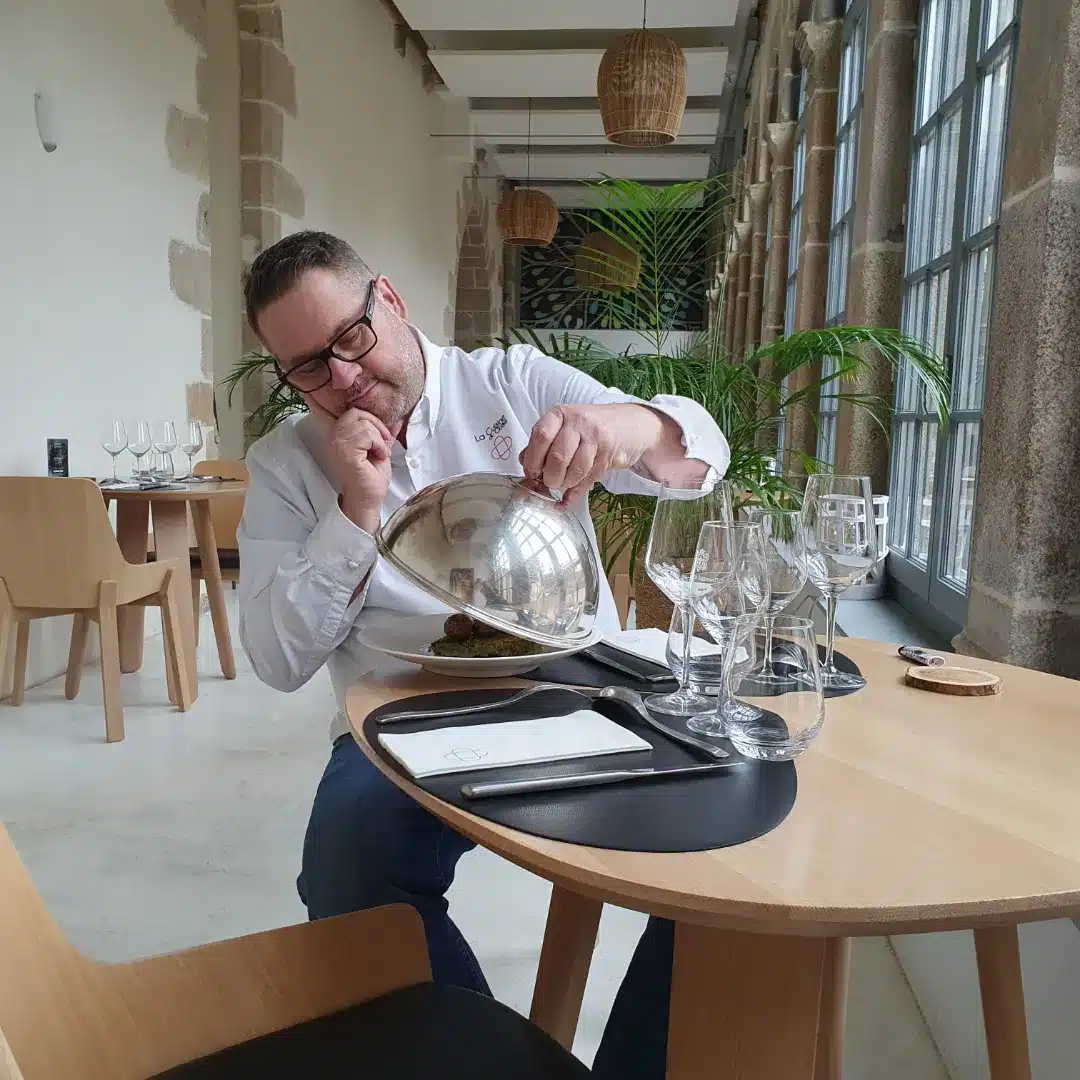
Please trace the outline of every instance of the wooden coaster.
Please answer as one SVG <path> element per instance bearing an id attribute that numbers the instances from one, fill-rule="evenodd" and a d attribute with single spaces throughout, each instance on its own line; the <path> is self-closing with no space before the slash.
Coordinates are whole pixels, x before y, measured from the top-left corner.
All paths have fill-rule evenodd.
<path id="1" fill-rule="evenodd" d="M 961 696 L 991 696 L 1001 692 L 1001 678 L 988 672 L 974 669 L 944 666 L 932 667 L 912 666 L 907 669 L 905 676 L 906 683 L 917 688 L 933 692 Z"/>

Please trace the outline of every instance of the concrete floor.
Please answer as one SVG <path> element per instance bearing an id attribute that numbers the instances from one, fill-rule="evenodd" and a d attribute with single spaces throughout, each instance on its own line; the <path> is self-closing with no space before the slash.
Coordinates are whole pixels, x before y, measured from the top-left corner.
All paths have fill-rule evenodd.
<path id="1" fill-rule="evenodd" d="M 0 705 L 0 816 L 53 914 L 80 949 L 98 958 L 120 961 L 304 920 L 294 883 L 310 800 L 327 756 L 332 693 L 324 675 L 290 696 L 259 684 L 242 654 L 235 683 L 221 678 L 206 615 L 199 655 L 200 697 L 192 713 L 178 715 L 167 704 L 160 638 L 148 639 L 144 671 L 123 677 L 127 738 L 122 744 L 105 745 L 99 672 L 87 669 L 79 699 L 67 702 L 60 679 L 30 690 L 21 710 Z M 543 930 L 549 885 L 487 852 L 477 851 L 463 859 L 451 896 L 452 913 L 474 946 L 498 998 L 527 1012 Z M 844 1076 L 849 1080 L 948 1080 L 891 946 L 881 938 L 855 942 Z M 575 1052 L 590 1061 L 644 919 L 636 913 L 607 908 L 591 972 Z"/>

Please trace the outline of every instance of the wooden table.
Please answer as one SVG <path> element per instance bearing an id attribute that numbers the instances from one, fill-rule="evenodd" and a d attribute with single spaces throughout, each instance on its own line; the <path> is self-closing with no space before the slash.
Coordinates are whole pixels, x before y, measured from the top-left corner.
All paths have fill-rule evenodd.
<path id="1" fill-rule="evenodd" d="M 210 602 L 211 613 L 221 653 L 222 670 L 227 678 L 235 678 L 235 662 L 228 630 L 220 568 L 210 509 L 211 499 L 224 497 L 235 498 L 247 488 L 243 482 L 186 483 L 180 488 L 152 490 L 122 490 L 104 487 L 102 493 L 107 503 L 113 500 L 117 502 L 117 540 L 127 562 L 140 563 L 147 561 L 149 522 L 153 521 L 155 553 L 159 558 L 177 558 L 181 568 L 180 597 L 181 619 L 188 646 L 190 680 L 193 698 L 198 694 L 195 620 L 197 616 L 192 601 L 190 565 L 189 507 Z M 130 606 L 120 610 L 118 619 L 121 671 L 136 672 L 142 666 L 144 638 L 144 611 L 141 607 Z"/>
<path id="2" fill-rule="evenodd" d="M 845 941 L 850 936 L 974 929 L 992 1080 L 1031 1080 L 1016 924 L 1080 914 L 1080 695 L 1076 681 L 952 655 L 948 663 L 991 670 L 1003 676 L 1002 694 L 985 698 L 955 698 L 907 688 L 895 646 L 844 638 L 840 648 L 860 665 L 869 685 L 857 694 L 829 700 L 823 733 L 798 762 L 799 793 L 791 815 L 774 831 L 749 843 L 716 851 L 680 854 L 646 854 L 575 847 L 506 829 L 439 801 L 384 767 L 364 741 L 361 724 L 372 708 L 398 697 L 464 687 L 466 682 L 415 672 L 355 686 L 346 706 L 358 742 L 392 780 L 454 829 L 555 884 L 531 1015 L 566 1046 L 572 1043 L 602 905 L 605 901 L 677 922 L 668 1053 L 669 1080 L 716 1078 L 748 1080 L 832 1080 L 840 1075 Z"/>

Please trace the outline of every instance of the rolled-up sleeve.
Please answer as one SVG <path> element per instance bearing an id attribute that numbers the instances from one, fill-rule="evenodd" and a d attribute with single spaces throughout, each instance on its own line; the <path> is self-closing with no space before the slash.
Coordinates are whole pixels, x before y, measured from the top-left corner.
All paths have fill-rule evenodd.
<path id="1" fill-rule="evenodd" d="M 639 404 L 656 410 L 671 418 L 680 428 L 686 457 L 702 461 L 711 469 L 711 479 L 720 479 L 726 474 L 730 461 L 730 449 L 727 439 L 714 419 L 700 403 L 678 395 L 658 395 L 647 401 L 602 384 L 588 375 L 548 356 L 530 346 L 513 346 L 507 353 L 507 363 L 512 376 L 518 379 L 541 416 L 557 404 Z M 602 481 L 604 487 L 614 493 L 659 494 L 662 484 L 634 470 L 619 470 L 607 474 Z"/>
<path id="2" fill-rule="evenodd" d="M 240 557 L 239 633 L 242 646 L 260 680 L 276 689 L 288 692 L 300 688 L 323 666 L 332 651 L 346 638 L 364 601 L 361 587 L 378 557 L 374 540 L 335 507 L 321 518 L 269 449 L 257 445 L 247 457 L 250 476 L 243 517 L 237 534 Z"/>

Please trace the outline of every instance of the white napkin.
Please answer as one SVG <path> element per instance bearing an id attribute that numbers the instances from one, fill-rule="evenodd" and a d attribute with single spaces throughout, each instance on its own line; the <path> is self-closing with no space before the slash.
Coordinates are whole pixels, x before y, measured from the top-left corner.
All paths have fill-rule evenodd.
<path id="1" fill-rule="evenodd" d="M 444 728 L 406 734 L 379 734 L 379 742 L 415 778 L 618 753 L 651 750 L 651 744 L 598 713 L 588 710 L 581 710 L 562 716 Z"/>
<path id="2" fill-rule="evenodd" d="M 665 667 L 669 667 L 666 657 L 668 632 L 656 627 L 622 631 L 604 636 L 604 643 L 614 649 L 645 660 L 651 661 Z M 724 650 L 721 646 L 696 636 L 693 645 L 693 654 L 695 658 L 722 654 Z M 745 659 L 747 654 L 745 649 L 739 648 L 739 659 Z M 682 641 L 681 635 L 678 640 Z"/>

